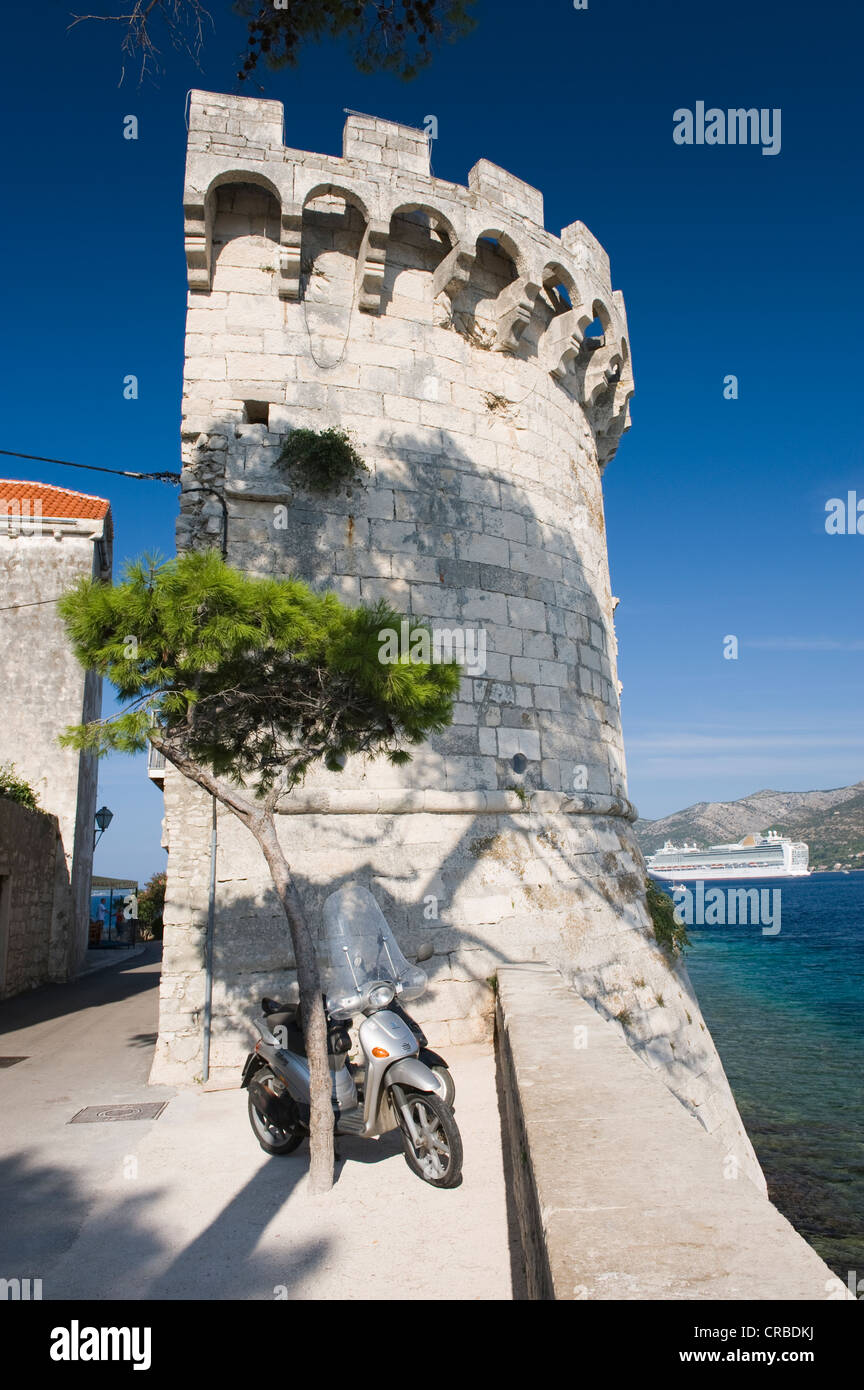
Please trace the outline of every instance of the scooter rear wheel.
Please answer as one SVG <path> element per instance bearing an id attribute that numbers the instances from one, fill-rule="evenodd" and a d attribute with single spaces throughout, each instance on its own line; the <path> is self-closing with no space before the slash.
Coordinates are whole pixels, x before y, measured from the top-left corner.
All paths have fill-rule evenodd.
<path id="1" fill-rule="evenodd" d="M 415 1174 L 431 1185 L 441 1188 L 452 1188 L 460 1181 L 463 1157 L 461 1136 L 452 1111 L 438 1095 L 431 1092 L 405 1091 L 402 1107 L 392 1096 L 402 1136 L 406 1162 Z M 409 1117 L 418 1138 L 413 1138 L 409 1124 Z"/>
<path id="2" fill-rule="evenodd" d="M 255 1081 L 267 1090 L 277 1103 L 278 1119 L 264 1114 L 258 1110 L 250 1093 L 248 1099 L 248 1111 L 251 1127 L 262 1149 L 270 1155 L 283 1155 L 293 1152 L 302 1142 L 306 1131 L 300 1120 L 295 1103 L 282 1084 L 268 1068 L 263 1068 L 256 1074 Z"/>

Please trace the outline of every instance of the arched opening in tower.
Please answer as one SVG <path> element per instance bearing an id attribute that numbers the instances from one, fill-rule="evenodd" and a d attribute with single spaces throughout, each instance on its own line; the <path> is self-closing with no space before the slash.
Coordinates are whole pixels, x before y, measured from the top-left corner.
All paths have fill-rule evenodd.
<path id="1" fill-rule="evenodd" d="M 519 251 L 507 236 L 495 230 L 487 230 L 476 239 L 476 253 L 469 278 L 456 295 L 452 308 L 453 327 L 477 346 L 489 348 L 494 346 L 497 336 L 496 304 L 504 290 L 519 278 L 518 263 Z"/>
<path id="2" fill-rule="evenodd" d="M 215 191 L 213 210 L 212 251 L 214 267 L 213 290 L 220 289 L 219 279 L 225 280 L 224 272 L 227 268 L 255 270 L 276 274 L 280 233 L 280 208 L 277 198 L 269 189 L 247 182 L 221 184 Z"/>
<path id="3" fill-rule="evenodd" d="M 359 257 L 366 227 L 365 215 L 340 189 L 328 188 L 317 193 L 305 203 L 302 216 L 300 293 L 311 352 L 320 365 L 329 365 L 340 359 L 349 332 L 351 315 L 355 300 Z"/>
<path id="4" fill-rule="evenodd" d="M 394 212 L 390 221 L 382 296 L 382 312 L 393 317 L 404 317 L 431 323 L 433 319 L 433 276 L 436 269 L 449 253 L 456 237 L 444 218 L 433 210 L 420 205 L 405 205 Z"/>

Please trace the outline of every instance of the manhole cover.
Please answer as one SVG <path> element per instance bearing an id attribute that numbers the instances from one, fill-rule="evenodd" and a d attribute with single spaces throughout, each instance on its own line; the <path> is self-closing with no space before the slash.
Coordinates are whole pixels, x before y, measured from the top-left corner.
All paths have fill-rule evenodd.
<path id="1" fill-rule="evenodd" d="M 21 1056 L 0 1056 L 0 1068 L 7 1068 L 12 1066 L 27 1059 L 27 1057 Z"/>
<path id="2" fill-rule="evenodd" d="M 90 1106 L 83 1109 L 75 1114 L 68 1123 L 91 1123 L 129 1121 L 156 1119 L 165 1107 L 168 1101 L 163 1102 L 123 1105 Z"/>

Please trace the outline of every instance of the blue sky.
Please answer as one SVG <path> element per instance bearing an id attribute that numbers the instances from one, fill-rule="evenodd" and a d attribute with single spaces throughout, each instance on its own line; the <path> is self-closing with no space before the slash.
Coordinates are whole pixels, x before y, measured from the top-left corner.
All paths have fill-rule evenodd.
<path id="1" fill-rule="evenodd" d="M 259 93 L 286 103 L 286 140 L 296 147 L 339 153 L 344 106 L 417 125 L 436 114 L 435 174 L 462 183 L 478 158 L 487 157 L 543 190 L 549 230 L 581 218 L 605 245 L 627 303 L 636 377 L 632 427 L 604 479 L 618 634 L 631 793 L 642 813 L 655 817 L 696 800 L 735 797 L 765 786 L 794 789 L 848 784 L 864 776 L 862 584 L 864 535 L 826 535 L 825 501 L 864 488 L 859 417 L 862 307 L 861 13 L 855 4 L 731 0 L 723 6 L 595 0 L 578 12 L 569 0 L 480 0 L 474 35 L 445 50 L 415 83 L 360 75 L 339 46 L 310 47 L 297 71 L 261 72 Z M 120 86 L 119 34 L 108 24 L 65 28 L 71 2 L 7 7 L 1 20 L 5 170 L 2 447 L 116 468 L 177 468 L 185 297 L 181 201 L 187 88 L 233 91 L 244 27 L 220 0 L 201 70 L 168 48 L 159 84 L 139 86 L 130 65 Z M 176 492 L 169 487 L 6 459 L 0 475 L 48 481 L 111 497 L 119 559 L 146 549 L 172 553 Z M 142 878 L 164 864 L 159 842 L 161 798 L 135 760 L 104 763 L 99 794 L 116 816 L 97 853 L 96 872 Z M 710 106 L 782 109 L 782 149 L 775 157 L 752 147 L 676 145 L 672 112 L 701 100 Z M 139 117 L 139 141 L 122 139 L 123 116 Z M 139 400 L 123 400 L 123 377 L 139 377 Z M 739 399 L 723 399 L 726 375 L 738 376 Z M 725 636 L 739 638 L 738 660 L 723 659 Z"/>

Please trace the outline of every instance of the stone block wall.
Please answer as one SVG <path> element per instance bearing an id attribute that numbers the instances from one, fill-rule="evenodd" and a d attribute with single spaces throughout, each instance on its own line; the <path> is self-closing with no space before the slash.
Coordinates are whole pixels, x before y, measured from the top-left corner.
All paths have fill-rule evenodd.
<path id="1" fill-rule="evenodd" d="M 407 950 L 432 939 L 431 991 L 417 1006 L 433 1041 L 443 1045 L 490 1036 L 493 998 L 488 982 L 498 966 L 514 960 L 551 959 L 602 1014 L 632 1018 L 632 1045 L 708 1127 L 735 1136 L 741 1124 L 684 972 L 671 966 L 653 939 L 644 899 L 644 862 L 633 837 L 620 716 L 616 642 L 606 549 L 601 475 L 627 425 L 633 383 L 624 301 L 611 284 L 608 256 L 580 221 L 555 236 L 544 229 L 542 194 L 486 160 L 474 165 L 466 187 L 430 177 L 424 133 L 371 118 L 348 116 L 341 159 L 283 146 L 281 104 L 193 92 L 185 196 L 189 295 L 182 435 L 184 467 L 177 549 L 224 544 L 229 560 L 252 574 L 294 575 L 356 603 L 387 599 L 397 610 L 485 642 L 483 665 L 464 673 L 451 727 L 419 749 L 406 769 L 355 759 L 338 775 L 315 770 L 283 806 L 280 833 L 313 924 L 326 894 L 352 878 L 369 885 Z M 213 1066 L 235 1067 L 250 1038 L 258 995 L 277 992 L 292 968 L 288 938 L 257 846 L 228 815 L 219 815 Z M 165 784 L 169 859 L 162 1016 L 153 1080 L 188 1081 L 199 1067 L 209 813 L 205 799 L 168 769 Z M 370 470 L 357 483 L 326 494 L 306 492 L 278 461 L 287 434 L 298 427 L 347 429 Z"/>
<path id="2" fill-rule="evenodd" d="M 95 758 L 58 746 L 57 737 L 66 726 L 97 718 L 101 709 L 101 679 L 82 670 L 69 647 L 55 600 L 82 578 L 110 571 L 110 541 L 99 545 L 104 523 L 69 520 L 38 527 L 0 529 L 0 588 L 4 596 L 4 610 L 0 616 L 0 670 L 4 675 L 0 697 L 0 762 L 14 762 L 17 771 L 38 793 L 40 808 L 57 816 L 72 896 L 70 906 L 60 897 L 52 934 L 50 978 L 60 980 L 76 973 L 87 949 L 98 766 Z"/>
<path id="3" fill-rule="evenodd" d="M 72 895 L 57 817 L 23 807 L 0 796 L 0 998 L 6 998 L 57 978 L 53 962 L 56 922 L 71 919 Z"/>

